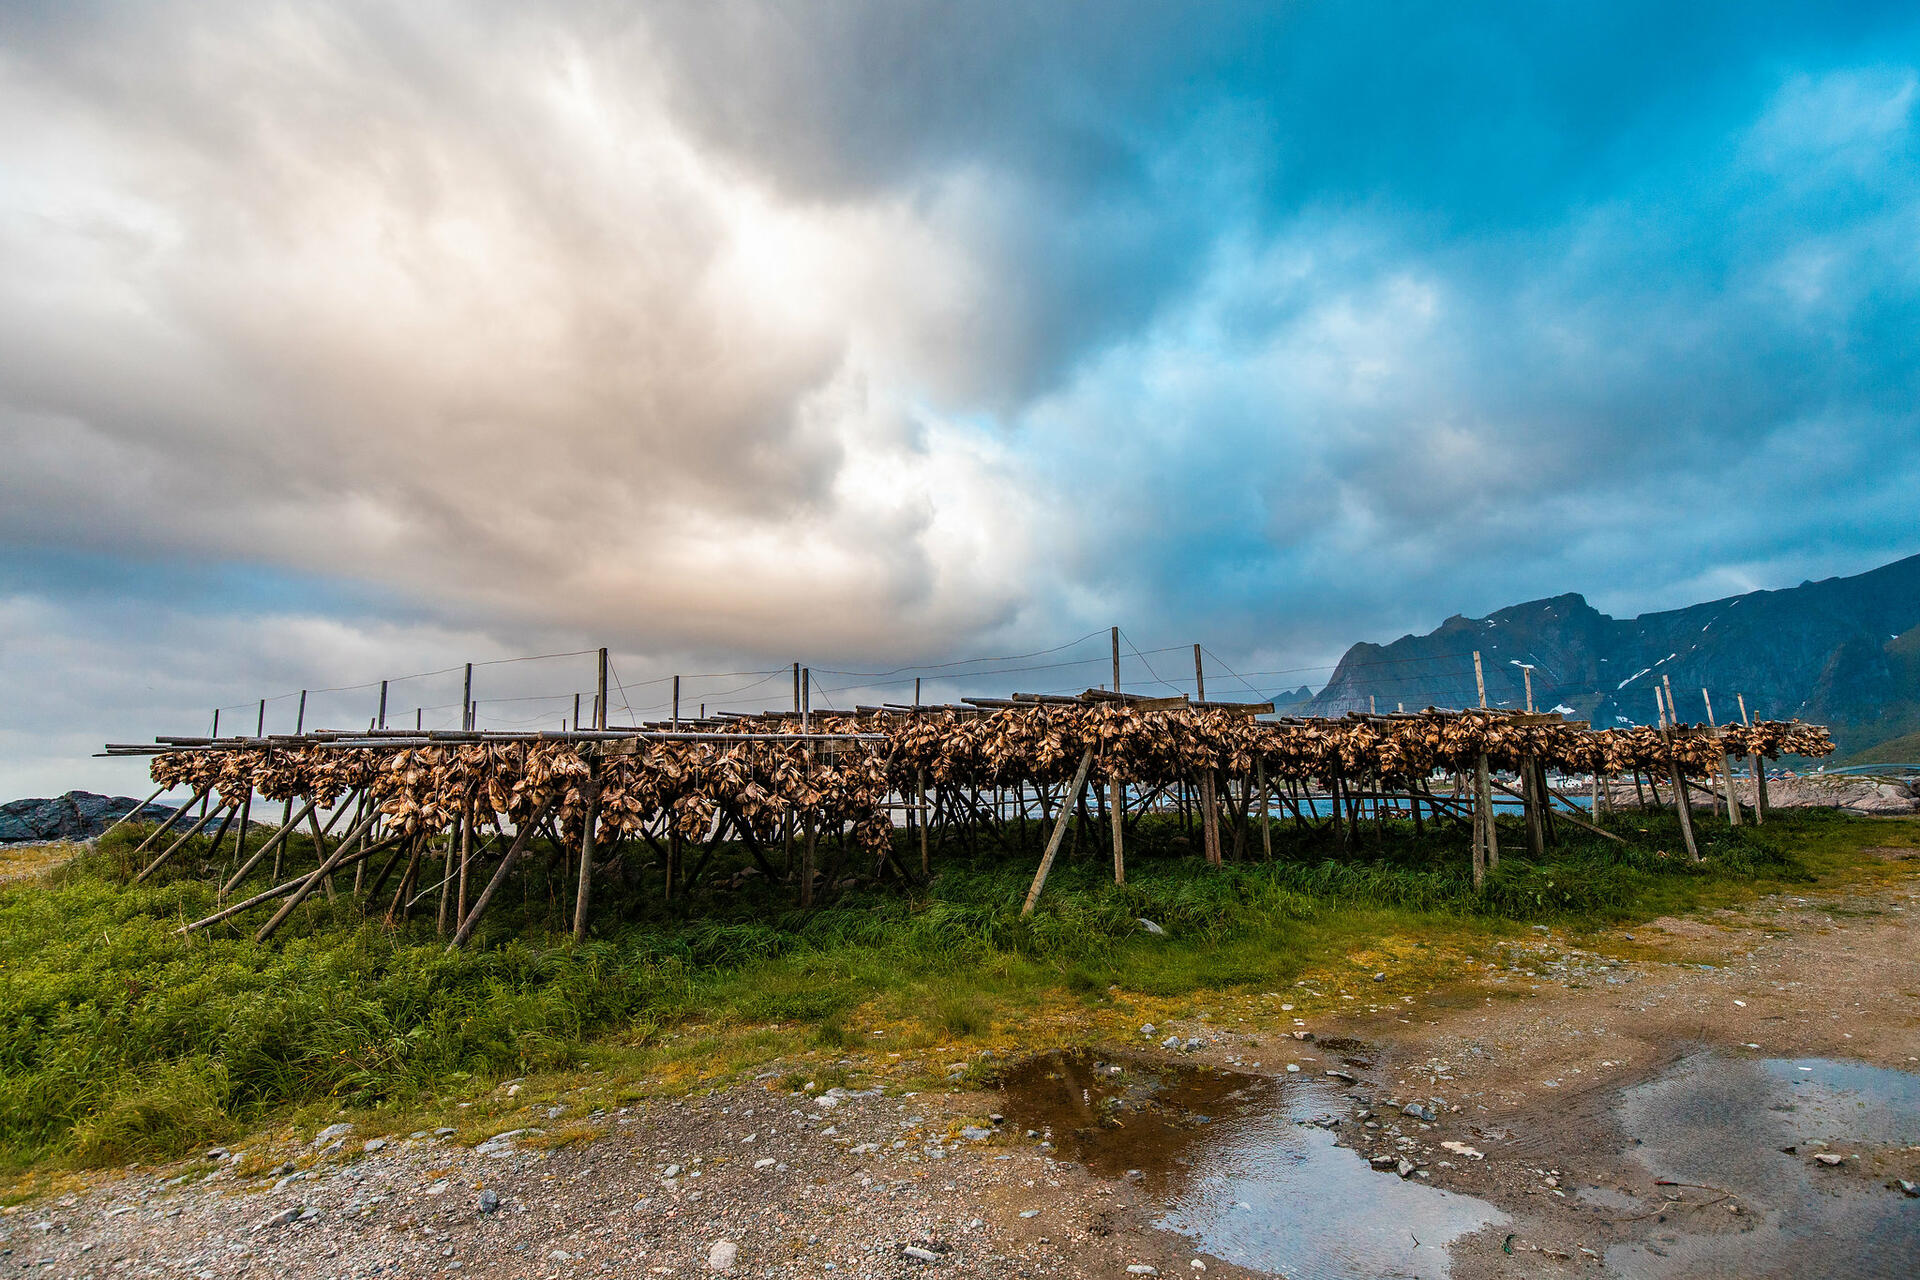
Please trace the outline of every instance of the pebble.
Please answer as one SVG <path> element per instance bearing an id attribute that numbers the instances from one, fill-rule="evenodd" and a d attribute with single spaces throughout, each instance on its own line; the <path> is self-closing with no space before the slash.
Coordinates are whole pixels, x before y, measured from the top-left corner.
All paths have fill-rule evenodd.
<path id="1" fill-rule="evenodd" d="M 1837 1166 L 1843 1163 L 1845 1157 L 1835 1153 L 1821 1152 L 1815 1154 L 1813 1158 L 1824 1165 Z"/>
<path id="2" fill-rule="evenodd" d="M 902 1251 L 905 1256 L 926 1263 L 935 1263 L 939 1261 L 939 1255 L 931 1250 L 915 1245 L 909 1245 L 904 1247 Z"/>
<path id="3" fill-rule="evenodd" d="M 732 1270 L 738 1258 L 738 1246 L 730 1240 L 721 1239 L 712 1246 L 707 1257 L 707 1268 L 715 1272 L 728 1272 Z"/>
<path id="4" fill-rule="evenodd" d="M 1131 1275 L 1155 1276 L 1159 1274 L 1157 1268 L 1151 1265 L 1138 1263 L 1127 1265 L 1126 1272 Z"/>
<path id="5" fill-rule="evenodd" d="M 1021 1210 L 1019 1216 L 1023 1219 L 1030 1219 L 1038 1216 L 1040 1210 L 1036 1209 Z"/>
<path id="6" fill-rule="evenodd" d="M 490 1215 L 499 1209 L 501 1201 L 497 1193 L 490 1187 L 480 1192 L 477 1202 L 477 1210 L 482 1215 Z"/>
<path id="7" fill-rule="evenodd" d="M 310 1145 L 314 1147 L 319 1147 L 336 1140 L 342 1139 L 354 1131 L 354 1125 L 350 1123 L 337 1123 L 326 1127 L 317 1134 Z"/>

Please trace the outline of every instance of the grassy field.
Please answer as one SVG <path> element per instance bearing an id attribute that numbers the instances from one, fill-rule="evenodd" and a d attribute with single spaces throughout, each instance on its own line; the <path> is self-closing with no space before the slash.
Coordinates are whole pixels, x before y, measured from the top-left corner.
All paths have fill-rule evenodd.
<path id="1" fill-rule="evenodd" d="M 1704 863 L 1683 860 L 1670 814 L 1615 818 L 1627 847 L 1569 830 L 1545 861 L 1526 860 L 1517 823 L 1504 832 L 1505 861 L 1480 895 L 1472 891 L 1458 832 L 1417 838 L 1408 823 L 1368 832 L 1356 852 L 1341 852 L 1328 837 L 1276 826 L 1276 858 L 1207 869 L 1173 819 L 1129 839 L 1129 884 L 1117 890 L 1097 844 L 1057 865 L 1035 917 L 1018 916 L 1034 860 L 1024 852 L 937 853 L 934 882 L 912 890 L 855 886 L 810 914 L 793 909 L 790 890 L 753 881 L 663 908 L 650 873 L 597 902 L 595 936 L 579 945 L 563 934 L 565 866 L 534 861 L 468 951 L 445 955 L 430 914 L 391 931 L 364 917 L 344 890 L 334 904 L 317 894 L 273 941 L 256 946 L 247 925 L 179 937 L 173 929 L 211 909 L 212 887 L 191 849 L 147 886 L 128 886 L 132 830 L 52 871 L 0 887 L 0 1171 L 94 1166 L 163 1158 L 256 1129 L 353 1115 L 370 1128 L 408 1128 L 431 1116 L 477 1131 L 556 1097 L 604 1105 L 774 1070 L 826 1084 L 860 1074 L 932 1086 L 982 1054 L 1136 1034 L 1139 1022 L 1205 1015 L 1236 1017 L 1287 985 L 1311 979 L 1299 1010 L 1378 970 L 1391 977 L 1364 990 L 1372 998 L 1442 983 L 1536 921 L 1584 932 L 1796 886 L 1843 883 L 1894 871 L 1858 851 L 1869 844 L 1920 845 L 1920 822 L 1794 813 L 1737 833 L 1702 818 Z M 724 851 L 708 873 L 726 877 L 747 862 Z M 311 845 L 297 845 L 293 865 L 313 865 Z M 512 1098 L 500 1082 L 532 1077 Z"/>

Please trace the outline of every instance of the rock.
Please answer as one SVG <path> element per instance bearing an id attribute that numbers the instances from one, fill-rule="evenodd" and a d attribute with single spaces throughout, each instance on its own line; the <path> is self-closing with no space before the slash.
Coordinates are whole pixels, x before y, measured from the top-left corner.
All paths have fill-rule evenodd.
<path id="1" fill-rule="evenodd" d="M 707 1258 L 708 1269 L 715 1272 L 730 1272 L 735 1265 L 738 1257 L 738 1246 L 730 1240 L 721 1239 L 710 1248 Z"/>
<path id="2" fill-rule="evenodd" d="M 204 1158 L 210 1160 L 220 1160 L 226 1158 L 230 1153 L 225 1147 L 215 1147 L 208 1149 L 205 1153 Z"/>
<path id="3" fill-rule="evenodd" d="M 992 1137 L 992 1129 L 976 1126 L 966 1126 L 961 1129 L 960 1135 L 963 1139 L 974 1142 L 984 1142 Z"/>
<path id="4" fill-rule="evenodd" d="M 133 797 L 109 797 L 85 791 L 71 791 L 59 797 L 50 799 L 35 798 L 16 800 L 0 805 L 0 843 L 35 842 L 90 839 L 100 834 L 141 803 Z M 174 812 L 173 805 L 147 804 L 141 810 L 138 821 L 162 821 Z"/>
<path id="5" fill-rule="evenodd" d="M 1156 1030 L 1155 1025 L 1149 1022 L 1140 1026 L 1140 1033 L 1145 1036 L 1151 1036 L 1155 1034 Z"/>
<path id="6" fill-rule="evenodd" d="M 940 1255 L 931 1250 L 915 1245 L 907 1245 L 901 1250 L 904 1256 L 926 1263 L 935 1263 L 939 1261 Z"/>
<path id="7" fill-rule="evenodd" d="M 388 1138 L 378 1137 L 363 1142 L 363 1151 L 369 1153 L 377 1152 L 389 1145 Z"/>
<path id="8" fill-rule="evenodd" d="M 1386 976 L 1384 972 L 1376 972 L 1373 976 L 1372 980 L 1377 983 L 1384 983 L 1386 979 Z"/>
<path id="9" fill-rule="evenodd" d="M 1436 1118 L 1436 1112 L 1430 1107 L 1417 1103 L 1409 1103 L 1402 1108 L 1402 1113 L 1411 1117 L 1432 1123 Z"/>
<path id="10" fill-rule="evenodd" d="M 776 1162 L 772 1157 L 757 1159 L 753 1166 L 756 1170 L 760 1170 L 773 1167 Z"/>
<path id="11" fill-rule="evenodd" d="M 1126 1272 L 1131 1275 L 1155 1276 L 1159 1274 L 1157 1268 L 1149 1264 L 1137 1263 L 1126 1266 Z"/>
<path id="12" fill-rule="evenodd" d="M 1327 1077 L 1339 1080 L 1348 1084 L 1357 1084 L 1357 1077 L 1345 1071 L 1336 1069 L 1330 1069 L 1325 1072 Z"/>
<path id="13" fill-rule="evenodd" d="M 1183 1047 L 1183 1051 L 1192 1052 L 1201 1046 L 1202 1042 L 1198 1037 L 1188 1037 L 1185 1041 Z"/>
<path id="14" fill-rule="evenodd" d="M 517 1141 L 521 1136 L 539 1134 L 542 1130 L 531 1128 L 523 1128 L 504 1132 L 490 1137 L 474 1148 L 475 1154 L 490 1158 L 505 1158 L 515 1154 Z"/>
<path id="15" fill-rule="evenodd" d="M 1844 1162 L 1844 1156 L 1835 1153 L 1821 1152 L 1814 1155 L 1813 1159 L 1827 1166 L 1838 1166 Z"/>
<path id="16" fill-rule="evenodd" d="M 484 1216 L 494 1214 L 500 1207 L 501 1202 L 497 1192 L 490 1188 L 481 1190 L 476 1205 L 478 1213 Z"/>
<path id="17" fill-rule="evenodd" d="M 678 1177 L 682 1171 L 682 1166 L 676 1163 L 667 1165 L 663 1171 L 661 1176 L 665 1179 L 673 1179 Z"/>
<path id="18" fill-rule="evenodd" d="M 282 1227 L 290 1224 L 298 1219 L 302 1213 L 299 1206 L 290 1206 L 271 1215 L 256 1225 L 255 1231 Z"/>
<path id="19" fill-rule="evenodd" d="M 354 1131 L 354 1125 L 350 1123 L 337 1123 L 326 1127 L 319 1132 L 309 1145 L 316 1148 L 343 1139 Z"/>
<path id="20" fill-rule="evenodd" d="M 1920 1183 L 1904 1179 L 1896 1179 L 1898 1187 L 1907 1197 L 1920 1198 Z"/>
<path id="21" fill-rule="evenodd" d="M 1403 1179 L 1411 1176 L 1415 1167 L 1412 1162 L 1403 1157 L 1397 1160 L 1395 1167 L 1397 1173 Z"/>
<path id="22" fill-rule="evenodd" d="M 1152 936 L 1166 936 L 1166 930 L 1151 919 L 1139 918 L 1138 923 L 1145 932 Z"/>
<path id="23" fill-rule="evenodd" d="M 1369 1159 L 1370 1165 L 1376 1169 L 1389 1169 L 1395 1166 L 1396 1158 L 1390 1155 L 1376 1155 Z"/>
<path id="24" fill-rule="evenodd" d="M 1040 1211 L 1037 1209 L 1020 1210 L 1019 1216 L 1023 1219 L 1029 1219 L 1037 1217 Z"/>
<path id="25" fill-rule="evenodd" d="M 1176 1035 L 1170 1035 L 1161 1042 L 1161 1047 L 1170 1050 L 1178 1049 L 1180 1045 L 1180 1038 Z"/>
<path id="26" fill-rule="evenodd" d="M 1483 1153 L 1464 1142 L 1453 1140 L 1448 1140 L 1441 1143 L 1442 1148 L 1459 1155 L 1473 1159 L 1484 1159 Z"/>

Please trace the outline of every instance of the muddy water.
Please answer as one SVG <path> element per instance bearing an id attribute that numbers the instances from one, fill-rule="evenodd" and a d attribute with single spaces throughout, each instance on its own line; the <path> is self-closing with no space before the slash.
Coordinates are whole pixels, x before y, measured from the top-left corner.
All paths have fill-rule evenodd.
<path id="1" fill-rule="evenodd" d="M 1345 1100 L 1326 1081 L 1301 1075 L 1279 1079 L 1199 1068 L 1183 1068 L 1083 1053 L 1042 1056 L 1019 1066 L 1003 1081 L 1009 1121 L 1044 1132 L 1061 1155 L 1109 1178 L 1134 1177 L 1162 1206 L 1158 1226 L 1188 1235 L 1200 1250 L 1244 1266 L 1305 1280 L 1390 1276 L 1447 1277 L 1451 1242 L 1507 1218 L 1490 1204 L 1376 1170 L 1314 1121 L 1344 1114 Z"/>
<path id="2" fill-rule="evenodd" d="M 1856 1063 L 1822 1059 L 1735 1059 L 1703 1053 L 1685 1060 L 1660 1078 L 1624 1091 L 1620 1107 L 1621 1124 L 1633 1142 L 1632 1154 L 1657 1176 L 1699 1186 L 1673 1189 L 1690 1207 L 1675 1208 L 1641 1241 L 1613 1246 L 1605 1254 L 1610 1271 L 1650 1279 L 1734 1276 L 1920 1277 L 1920 1203 L 1885 1185 L 1896 1176 L 1914 1180 L 1920 1134 L 1920 1076 Z M 1829 1168 L 1813 1157 L 1823 1152 L 1845 1158 Z M 1739 1203 L 1742 1214 L 1725 1213 L 1726 1200 Z"/>

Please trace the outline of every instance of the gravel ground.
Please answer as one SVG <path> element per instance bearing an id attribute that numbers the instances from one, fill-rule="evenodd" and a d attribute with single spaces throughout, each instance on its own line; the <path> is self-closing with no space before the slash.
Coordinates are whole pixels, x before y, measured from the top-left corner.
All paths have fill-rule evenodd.
<path id="1" fill-rule="evenodd" d="M 122 1171 L 78 1193 L 0 1210 L 0 1274 L 75 1277 L 655 1276 L 894 1277 L 941 1270 L 972 1276 L 1252 1275 L 1151 1224 L 1162 1206 L 1137 1179 L 1097 1177 L 1012 1119 L 992 1119 L 1007 1100 L 995 1092 L 792 1091 L 774 1077 L 708 1096 L 583 1115 L 554 1108 L 546 1126 L 462 1147 L 448 1130 L 388 1138 L 327 1130 L 302 1146 L 266 1142 L 163 1168 Z M 1880 889 L 1814 898 L 1782 895 L 1703 917 L 1660 921 L 1579 946 L 1537 930 L 1450 986 L 1311 1022 L 1278 1011 L 1225 1032 L 1217 1022 L 1156 1028 L 1145 1055 L 1279 1077 L 1287 1061 L 1310 1073 L 1341 1072 L 1347 1111 L 1324 1122 L 1390 1180 L 1403 1176 L 1486 1199 L 1512 1215 L 1512 1224 L 1453 1246 L 1455 1276 L 1599 1275 L 1607 1248 L 1642 1238 L 1674 1196 L 1635 1162 L 1617 1114 L 1621 1091 L 1706 1048 L 1731 1055 L 1833 1057 L 1920 1071 L 1916 880 L 1907 875 Z M 1849 1152 L 1833 1176 L 1873 1190 L 1920 1178 L 1920 1149 Z M 1739 1204 L 1714 1206 L 1713 1230 L 1741 1228 Z M 1190 1054 L 1159 1048 L 1160 1034 L 1194 1037 Z"/>

